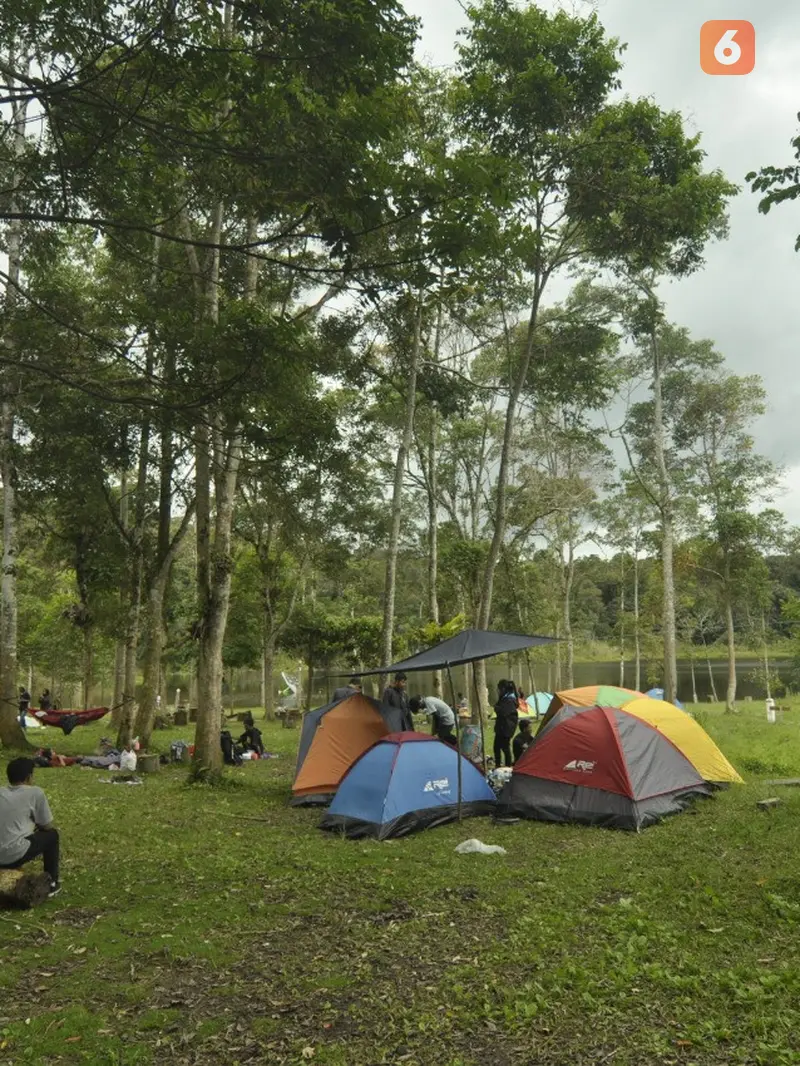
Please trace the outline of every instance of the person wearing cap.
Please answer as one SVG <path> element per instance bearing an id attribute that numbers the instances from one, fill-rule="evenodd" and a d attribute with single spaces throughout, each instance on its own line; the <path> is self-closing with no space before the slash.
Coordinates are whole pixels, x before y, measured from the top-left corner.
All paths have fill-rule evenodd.
<path id="1" fill-rule="evenodd" d="M 334 690 L 332 698 L 334 702 L 345 698 L 351 695 L 362 692 L 362 685 L 360 676 L 352 676 L 346 686 L 342 686 Z"/>
<path id="2" fill-rule="evenodd" d="M 455 716 L 451 707 L 444 701 L 436 697 L 414 696 L 410 702 L 411 713 L 426 713 L 432 718 L 432 733 L 441 740 L 455 747 L 457 743 L 454 731 L 455 723 Z"/>
<path id="3" fill-rule="evenodd" d="M 406 693 L 407 676 L 404 672 L 400 672 L 395 675 L 393 682 L 385 688 L 382 698 L 382 702 L 401 711 L 403 731 L 414 731 L 414 725 L 407 692 Z"/>

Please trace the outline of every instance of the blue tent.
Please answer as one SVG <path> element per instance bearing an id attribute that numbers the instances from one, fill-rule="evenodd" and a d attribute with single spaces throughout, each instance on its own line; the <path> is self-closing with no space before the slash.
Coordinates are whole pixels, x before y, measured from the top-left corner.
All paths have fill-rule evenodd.
<path id="1" fill-rule="evenodd" d="M 379 740 L 353 764 L 344 778 L 320 828 L 338 831 L 351 838 L 371 837 L 381 839 L 399 836 L 454 820 L 458 812 L 458 758 L 462 760 L 462 816 L 490 815 L 495 810 L 495 796 L 478 768 L 449 745 L 432 736 L 411 732 L 391 734 Z"/>
<path id="2" fill-rule="evenodd" d="M 645 695 L 653 699 L 664 701 L 664 688 L 653 688 L 645 693 Z M 685 710 L 683 703 L 676 698 L 674 701 L 674 705 L 680 709 Z"/>
<path id="3" fill-rule="evenodd" d="M 543 716 L 546 713 L 553 698 L 553 694 L 545 692 L 537 692 L 536 695 L 532 694 L 527 697 L 527 702 L 531 710 L 531 714 L 537 717 Z"/>

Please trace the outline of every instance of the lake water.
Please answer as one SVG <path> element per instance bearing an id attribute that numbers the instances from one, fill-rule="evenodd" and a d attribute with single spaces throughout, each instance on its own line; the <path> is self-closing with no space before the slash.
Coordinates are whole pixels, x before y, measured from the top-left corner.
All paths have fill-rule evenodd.
<path id="1" fill-rule="evenodd" d="M 620 679 L 618 662 L 575 663 L 575 687 L 596 684 L 618 685 Z M 257 706 L 260 700 L 257 671 L 242 671 L 235 674 L 233 696 L 226 694 L 225 704 L 240 707 Z M 737 699 L 763 700 L 765 696 L 763 686 L 753 678 L 754 672 L 762 669 L 760 661 L 753 659 L 741 659 L 738 664 Z M 312 695 L 312 707 L 327 703 L 332 690 L 345 682 L 340 677 L 323 677 L 316 680 Z M 678 660 L 678 698 L 687 704 L 693 699 L 689 660 Z M 705 702 L 713 695 L 706 662 L 695 662 L 696 684 L 699 701 Z M 487 661 L 487 681 L 493 693 L 498 680 L 511 676 L 507 659 Z M 409 676 L 409 691 L 411 695 L 418 694 L 429 695 L 433 693 L 433 674 L 422 672 Z M 724 699 L 727 677 L 727 664 L 725 660 L 713 660 L 711 666 L 718 698 Z M 465 667 L 457 667 L 452 670 L 455 690 L 471 699 L 470 683 Z M 546 691 L 552 687 L 553 676 L 548 686 L 548 673 L 546 664 L 536 663 L 534 667 L 537 690 Z M 175 687 L 180 686 L 187 696 L 188 679 L 176 677 L 168 678 L 168 704 L 174 697 Z M 378 696 L 386 680 L 376 677 L 365 679 L 365 692 Z M 514 666 L 513 678 L 527 692 L 530 688 L 526 667 Z M 787 682 L 792 668 L 791 660 L 777 660 L 771 666 Z M 625 687 L 634 688 L 633 664 L 626 665 Z M 643 663 L 643 690 L 661 684 L 660 678 L 648 683 L 646 665 Z M 445 699 L 450 697 L 448 681 L 444 675 Z"/>

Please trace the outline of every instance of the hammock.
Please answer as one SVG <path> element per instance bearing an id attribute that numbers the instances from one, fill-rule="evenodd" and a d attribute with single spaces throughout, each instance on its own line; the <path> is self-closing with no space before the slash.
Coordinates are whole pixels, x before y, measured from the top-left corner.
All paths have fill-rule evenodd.
<path id="1" fill-rule="evenodd" d="M 69 735 L 76 726 L 84 725 L 104 717 L 111 708 L 103 707 L 84 710 L 33 710 L 33 715 L 37 720 L 47 725 L 61 728 L 65 735 Z"/>

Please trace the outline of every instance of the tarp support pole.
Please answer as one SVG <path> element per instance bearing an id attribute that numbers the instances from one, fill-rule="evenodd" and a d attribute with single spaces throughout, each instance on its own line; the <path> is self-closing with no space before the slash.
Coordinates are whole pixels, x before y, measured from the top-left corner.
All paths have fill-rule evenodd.
<path id="1" fill-rule="evenodd" d="M 487 760 L 485 738 L 483 709 L 481 704 L 477 682 L 477 676 L 473 665 L 472 676 L 477 710 L 479 721 L 481 734 L 482 762 L 484 778 L 487 774 Z"/>
<path id="2" fill-rule="evenodd" d="M 457 705 L 456 694 L 451 668 L 449 662 L 445 664 L 451 691 L 451 699 L 455 714 L 457 749 L 458 760 L 457 763 L 457 819 L 459 823 L 462 821 L 462 758 L 460 722 Z"/>

